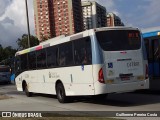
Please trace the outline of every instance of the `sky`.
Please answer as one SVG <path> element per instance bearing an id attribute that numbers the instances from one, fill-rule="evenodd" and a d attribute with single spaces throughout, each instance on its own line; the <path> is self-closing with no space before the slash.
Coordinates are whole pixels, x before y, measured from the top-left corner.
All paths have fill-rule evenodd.
<path id="1" fill-rule="evenodd" d="M 119 16 L 122 20 L 123 23 L 127 26 L 137 27 L 141 29 L 147 28 L 160 26 L 160 13 L 159 15 L 160 7 L 160 0 L 92 0 L 90 1 L 95 1 L 102 5 L 106 7 L 107 11 L 108 12 L 112 12 Z M 22 37 L 21 36 L 25 33 L 27 33 L 27 26 L 25 6 L 25 0 L 0 0 L 0 44 L 4 47 L 8 46 L 12 46 L 14 48 L 18 47 L 17 46 L 17 42 L 16 44 L 17 39 Z M 33 0 L 28 0 L 29 15 L 30 29 L 32 35 L 35 35 L 34 30 L 34 17 Z"/>

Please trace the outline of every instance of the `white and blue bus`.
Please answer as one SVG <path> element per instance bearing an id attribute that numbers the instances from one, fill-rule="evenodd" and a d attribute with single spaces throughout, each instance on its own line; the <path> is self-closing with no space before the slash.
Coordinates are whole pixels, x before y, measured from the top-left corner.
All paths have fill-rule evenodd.
<path id="1" fill-rule="evenodd" d="M 89 30 L 76 34 L 67 37 L 63 36 L 57 37 L 44 42 L 37 46 L 20 51 L 16 53 L 15 69 L 16 71 L 15 73 L 16 77 L 15 79 L 18 92 L 19 91 L 24 91 L 28 97 L 35 93 L 40 93 L 57 95 L 58 100 L 62 103 L 66 102 L 69 96 L 100 96 L 99 98 L 103 99 L 108 93 L 119 93 L 133 91 L 141 89 L 149 89 L 148 68 L 147 59 L 143 53 L 143 48 L 142 37 L 140 32 L 137 28 L 121 27 L 116 27 L 110 28 L 104 27 L 106 28 L 98 28 Z"/>
<path id="2" fill-rule="evenodd" d="M 141 32 L 143 32 L 143 36 L 146 49 L 148 58 L 149 68 L 150 85 L 150 90 L 160 90 L 160 86 L 159 88 L 160 82 L 160 27 L 156 27 L 152 28 L 145 29 Z"/>

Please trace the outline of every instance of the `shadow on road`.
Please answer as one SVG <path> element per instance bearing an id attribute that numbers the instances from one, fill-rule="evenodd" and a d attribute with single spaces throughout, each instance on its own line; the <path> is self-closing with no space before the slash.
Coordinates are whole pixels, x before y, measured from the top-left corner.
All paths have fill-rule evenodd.
<path id="1" fill-rule="evenodd" d="M 159 95 L 160 97 L 160 90 L 137 90 L 139 91 L 135 91 L 134 93 L 139 94 L 145 94 L 148 95 L 146 94 L 151 95 Z"/>
<path id="2" fill-rule="evenodd" d="M 160 95 L 159 93 L 155 94 L 156 93 L 151 91 L 148 93 L 147 91 L 145 94 L 141 91 L 141 92 L 126 93 L 120 94 L 109 94 L 106 99 L 100 99 L 98 100 L 88 96 L 86 97 L 80 97 L 82 96 L 74 97 L 70 97 L 70 99 L 68 103 L 80 103 L 78 102 L 85 103 L 90 103 L 99 105 L 116 106 L 123 107 L 138 106 L 151 104 L 160 103 Z M 57 100 L 57 99 L 56 95 L 40 94 L 34 94 L 34 97 L 40 96 L 45 97 L 52 98 Z"/>
<path id="3" fill-rule="evenodd" d="M 156 95 L 155 92 L 151 91 L 145 92 L 145 95 L 142 91 L 140 92 L 127 93 L 119 94 L 112 94 L 108 95 L 108 97 L 104 100 L 92 100 L 84 101 L 82 102 L 89 103 L 98 104 L 102 105 L 115 106 L 123 107 L 138 106 L 151 104 L 160 103 L 160 95 L 157 91 Z"/>
<path id="4" fill-rule="evenodd" d="M 138 91 L 136 92 L 129 93 L 115 94 L 109 94 L 106 99 L 93 99 L 93 98 L 88 96 L 86 97 L 70 97 L 70 99 L 71 99 L 69 103 L 71 104 L 74 103 L 80 103 L 78 102 L 84 103 L 88 103 L 100 105 L 115 106 L 124 107 L 137 106 L 153 104 L 160 103 L 160 95 L 159 91 Z M 23 92 L 19 92 L 17 91 L 15 86 L 13 85 L 3 85 L 6 87 L 2 88 L 0 87 L 1 89 L 5 89 L 6 93 L 9 94 L 14 95 L 12 94 L 19 95 L 25 95 L 25 93 Z M 52 98 L 57 100 L 57 99 L 56 95 L 40 94 L 35 93 L 34 92 L 33 97 L 43 97 Z"/>
<path id="5" fill-rule="evenodd" d="M 9 86 L 12 84 L 10 83 L 6 83 L 2 82 L 4 83 L 0 83 L 0 87 Z"/>
<path id="6" fill-rule="evenodd" d="M 34 92 L 33 97 L 41 96 L 44 97 L 57 99 L 57 96 L 55 95 L 45 94 L 35 93 Z"/>

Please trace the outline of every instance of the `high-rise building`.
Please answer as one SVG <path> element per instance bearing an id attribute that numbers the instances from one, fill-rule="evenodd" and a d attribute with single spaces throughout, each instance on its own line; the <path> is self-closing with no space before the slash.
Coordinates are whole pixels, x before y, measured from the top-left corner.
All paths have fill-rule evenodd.
<path id="1" fill-rule="evenodd" d="M 81 32 L 83 29 L 83 25 L 82 27 L 83 23 L 82 14 L 81 4 L 81 0 L 54 0 L 54 10 L 55 26 L 56 36 L 58 36 L 62 34 L 68 35 L 73 34 L 79 32 Z"/>
<path id="2" fill-rule="evenodd" d="M 41 40 L 45 38 L 49 38 L 55 36 L 54 27 L 53 11 L 53 0 L 34 0 L 34 12 L 35 28 L 35 32 L 39 40 Z"/>
<path id="3" fill-rule="evenodd" d="M 112 13 L 108 13 L 107 16 L 107 25 L 108 27 L 119 26 L 124 26 L 123 22 L 121 21 L 120 16 L 119 18 L 116 14 Z"/>
<path id="4" fill-rule="evenodd" d="M 39 40 L 43 40 L 45 38 L 51 38 L 56 36 L 65 35 L 70 35 L 79 32 L 83 31 L 83 21 L 81 5 L 81 0 L 34 0 L 35 26 L 35 31 L 37 36 Z"/>
<path id="5" fill-rule="evenodd" d="M 105 27 L 106 25 L 106 8 L 96 2 L 87 1 L 83 1 L 82 4 L 83 19 L 84 25 L 84 29 L 90 29 L 94 28 Z"/>

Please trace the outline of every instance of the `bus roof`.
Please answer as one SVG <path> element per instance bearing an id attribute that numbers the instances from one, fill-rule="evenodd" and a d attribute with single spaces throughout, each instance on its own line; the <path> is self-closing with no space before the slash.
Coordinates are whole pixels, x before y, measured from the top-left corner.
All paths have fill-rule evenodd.
<path id="1" fill-rule="evenodd" d="M 120 26 L 117 26 L 113 27 L 105 27 L 93 29 L 96 31 L 100 31 L 109 30 L 140 30 L 137 28 L 130 27 Z"/>
<path id="2" fill-rule="evenodd" d="M 46 48 L 50 46 L 56 45 L 66 42 L 74 40 L 80 38 L 85 37 L 90 35 L 88 34 L 93 32 L 93 31 L 97 32 L 96 31 L 113 30 L 119 30 L 117 29 L 122 30 L 138 30 L 138 28 L 134 28 L 130 27 L 118 26 L 120 27 L 105 27 L 92 29 L 88 30 L 75 34 L 68 36 L 62 35 L 48 40 L 39 44 L 39 45 L 26 49 L 16 52 L 16 56 L 19 55 L 20 55 L 34 51 L 40 50 L 41 49 Z"/>
<path id="3" fill-rule="evenodd" d="M 160 27 L 154 27 L 152 28 L 142 29 L 143 38 L 152 37 L 156 36 L 160 36 Z"/>

